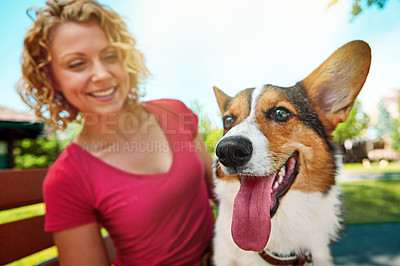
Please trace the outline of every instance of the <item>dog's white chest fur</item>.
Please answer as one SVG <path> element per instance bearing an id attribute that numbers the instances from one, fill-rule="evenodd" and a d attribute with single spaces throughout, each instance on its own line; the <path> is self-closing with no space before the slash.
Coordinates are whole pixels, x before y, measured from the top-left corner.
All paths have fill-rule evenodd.
<path id="1" fill-rule="evenodd" d="M 276 214 L 272 219 L 271 235 L 266 248 L 272 251 L 283 254 L 289 254 L 293 251 L 308 250 L 312 253 L 313 259 L 315 265 L 328 265 L 332 264 L 332 258 L 330 253 L 329 244 L 331 240 L 336 240 L 338 233 L 341 228 L 341 202 L 340 198 L 341 190 L 339 186 L 332 186 L 326 194 L 318 192 L 310 193 L 290 190 L 282 200 L 279 209 Z M 240 186 L 239 182 L 229 182 L 218 180 L 216 182 L 216 191 L 220 198 L 219 214 L 216 223 L 214 242 L 214 262 L 216 266 L 249 265 L 268 265 L 257 252 L 245 251 L 239 248 L 233 241 L 231 234 L 232 213 L 234 200 Z"/>

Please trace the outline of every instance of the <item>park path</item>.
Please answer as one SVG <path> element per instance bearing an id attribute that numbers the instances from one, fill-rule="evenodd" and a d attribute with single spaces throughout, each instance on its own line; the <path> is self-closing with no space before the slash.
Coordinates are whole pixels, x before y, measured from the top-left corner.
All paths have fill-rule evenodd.
<path id="1" fill-rule="evenodd" d="M 376 266 L 400 266 L 400 224 L 376 224 L 374 225 L 357 225 L 347 226 L 345 233 L 340 242 L 332 246 L 332 252 L 335 259 L 335 265 Z"/>

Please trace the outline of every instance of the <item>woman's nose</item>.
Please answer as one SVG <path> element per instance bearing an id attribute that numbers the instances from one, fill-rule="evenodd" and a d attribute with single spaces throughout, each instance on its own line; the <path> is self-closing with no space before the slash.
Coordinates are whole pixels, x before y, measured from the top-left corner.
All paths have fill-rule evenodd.
<path id="1" fill-rule="evenodd" d="M 100 82 L 106 80 L 108 80 L 111 76 L 110 72 L 108 70 L 105 65 L 101 62 L 95 62 L 93 66 L 92 81 L 95 82 Z"/>

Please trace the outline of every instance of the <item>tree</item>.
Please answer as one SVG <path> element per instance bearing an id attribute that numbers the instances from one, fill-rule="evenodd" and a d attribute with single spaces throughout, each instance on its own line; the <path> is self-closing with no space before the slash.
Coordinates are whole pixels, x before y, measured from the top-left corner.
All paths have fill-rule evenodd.
<path id="1" fill-rule="evenodd" d="M 391 145 L 394 150 L 400 152 L 400 118 L 396 119 L 394 119 L 393 124 L 391 135 L 391 139 L 392 141 Z M 398 112 L 400 117 L 400 94 L 398 97 L 398 104 L 399 108 Z"/>
<path id="2" fill-rule="evenodd" d="M 205 141 L 207 137 L 213 129 L 210 118 L 206 112 L 204 112 L 204 108 L 196 99 L 189 104 L 189 108 L 197 115 L 199 120 L 198 123 L 198 130 L 201 137 L 203 141 Z"/>
<path id="3" fill-rule="evenodd" d="M 204 110 L 203 106 L 196 100 L 193 100 L 189 105 L 190 109 L 195 113 L 198 115 L 199 121 L 199 133 L 206 146 L 208 150 L 211 155 L 214 155 L 215 150 L 215 146 L 218 141 L 222 136 L 223 132 L 223 129 L 221 128 L 216 127 L 212 121 L 209 116 Z"/>
<path id="4" fill-rule="evenodd" d="M 50 135 L 35 139 L 23 139 L 15 142 L 15 147 L 13 150 L 15 161 L 15 168 L 21 169 L 22 168 L 45 168 L 51 166 L 61 152 L 77 135 L 81 131 L 82 125 L 75 123 L 70 123 L 65 131 L 57 131 Z"/>
<path id="5" fill-rule="evenodd" d="M 394 120 L 391 115 L 386 108 L 384 100 L 382 99 L 378 104 L 378 123 L 376 126 L 377 131 L 378 135 L 378 138 L 383 138 L 390 135 L 393 127 L 394 125 Z"/>
<path id="6" fill-rule="evenodd" d="M 13 150 L 15 161 L 15 168 L 42 168 L 49 167 L 55 160 L 61 152 L 60 143 L 54 136 L 35 139 L 23 139 L 16 142 L 16 146 Z"/>
<path id="7" fill-rule="evenodd" d="M 214 155 L 215 153 L 215 147 L 220 138 L 222 137 L 223 133 L 223 129 L 221 128 L 213 129 L 207 136 L 204 142 L 207 148 L 211 155 Z"/>
<path id="8" fill-rule="evenodd" d="M 361 104 L 357 99 L 349 115 L 348 119 L 344 122 L 339 124 L 336 129 L 332 134 L 333 136 L 333 140 L 339 143 L 343 144 L 345 140 L 350 139 L 354 139 L 361 136 L 368 127 L 369 121 L 370 120 L 367 114 L 361 111 Z"/>
<path id="9" fill-rule="evenodd" d="M 353 0 L 353 4 L 351 13 L 353 17 L 355 17 L 362 13 L 363 10 L 365 10 L 365 8 L 370 8 L 373 6 L 377 7 L 377 8 L 381 9 L 385 8 L 386 4 L 387 4 L 388 0 Z M 337 3 L 340 0 L 332 0 L 329 4 L 328 6 L 331 6 Z"/>
<path id="10" fill-rule="evenodd" d="M 400 151 L 400 121 L 399 119 L 397 119 L 393 121 L 393 126 L 391 134 L 391 141 L 392 139 L 391 147 L 396 151 Z"/>

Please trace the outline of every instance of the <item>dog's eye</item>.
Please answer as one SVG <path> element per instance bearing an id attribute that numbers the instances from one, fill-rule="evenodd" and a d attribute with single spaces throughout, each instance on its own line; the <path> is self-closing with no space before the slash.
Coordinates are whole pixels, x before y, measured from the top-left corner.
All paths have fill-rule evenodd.
<path id="1" fill-rule="evenodd" d="M 293 115 L 289 110 L 284 107 L 273 107 L 265 113 L 266 117 L 275 121 L 275 122 L 282 123 L 288 121 Z"/>
<path id="2" fill-rule="evenodd" d="M 275 109 L 274 116 L 274 120 L 277 122 L 285 122 L 289 120 L 292 116 L 292 113 L 290 111 L 283 107 L 278 107 Z"/>
<path id="3" fill-rule="evenodd" d="M 231 128 L 233 126 L 234 122 L 234 118 L 232 116 L 228 115 L 227 117 L 226 115 L 223 119 L 223 124 L 225 129 L 227 130 Z"/>

